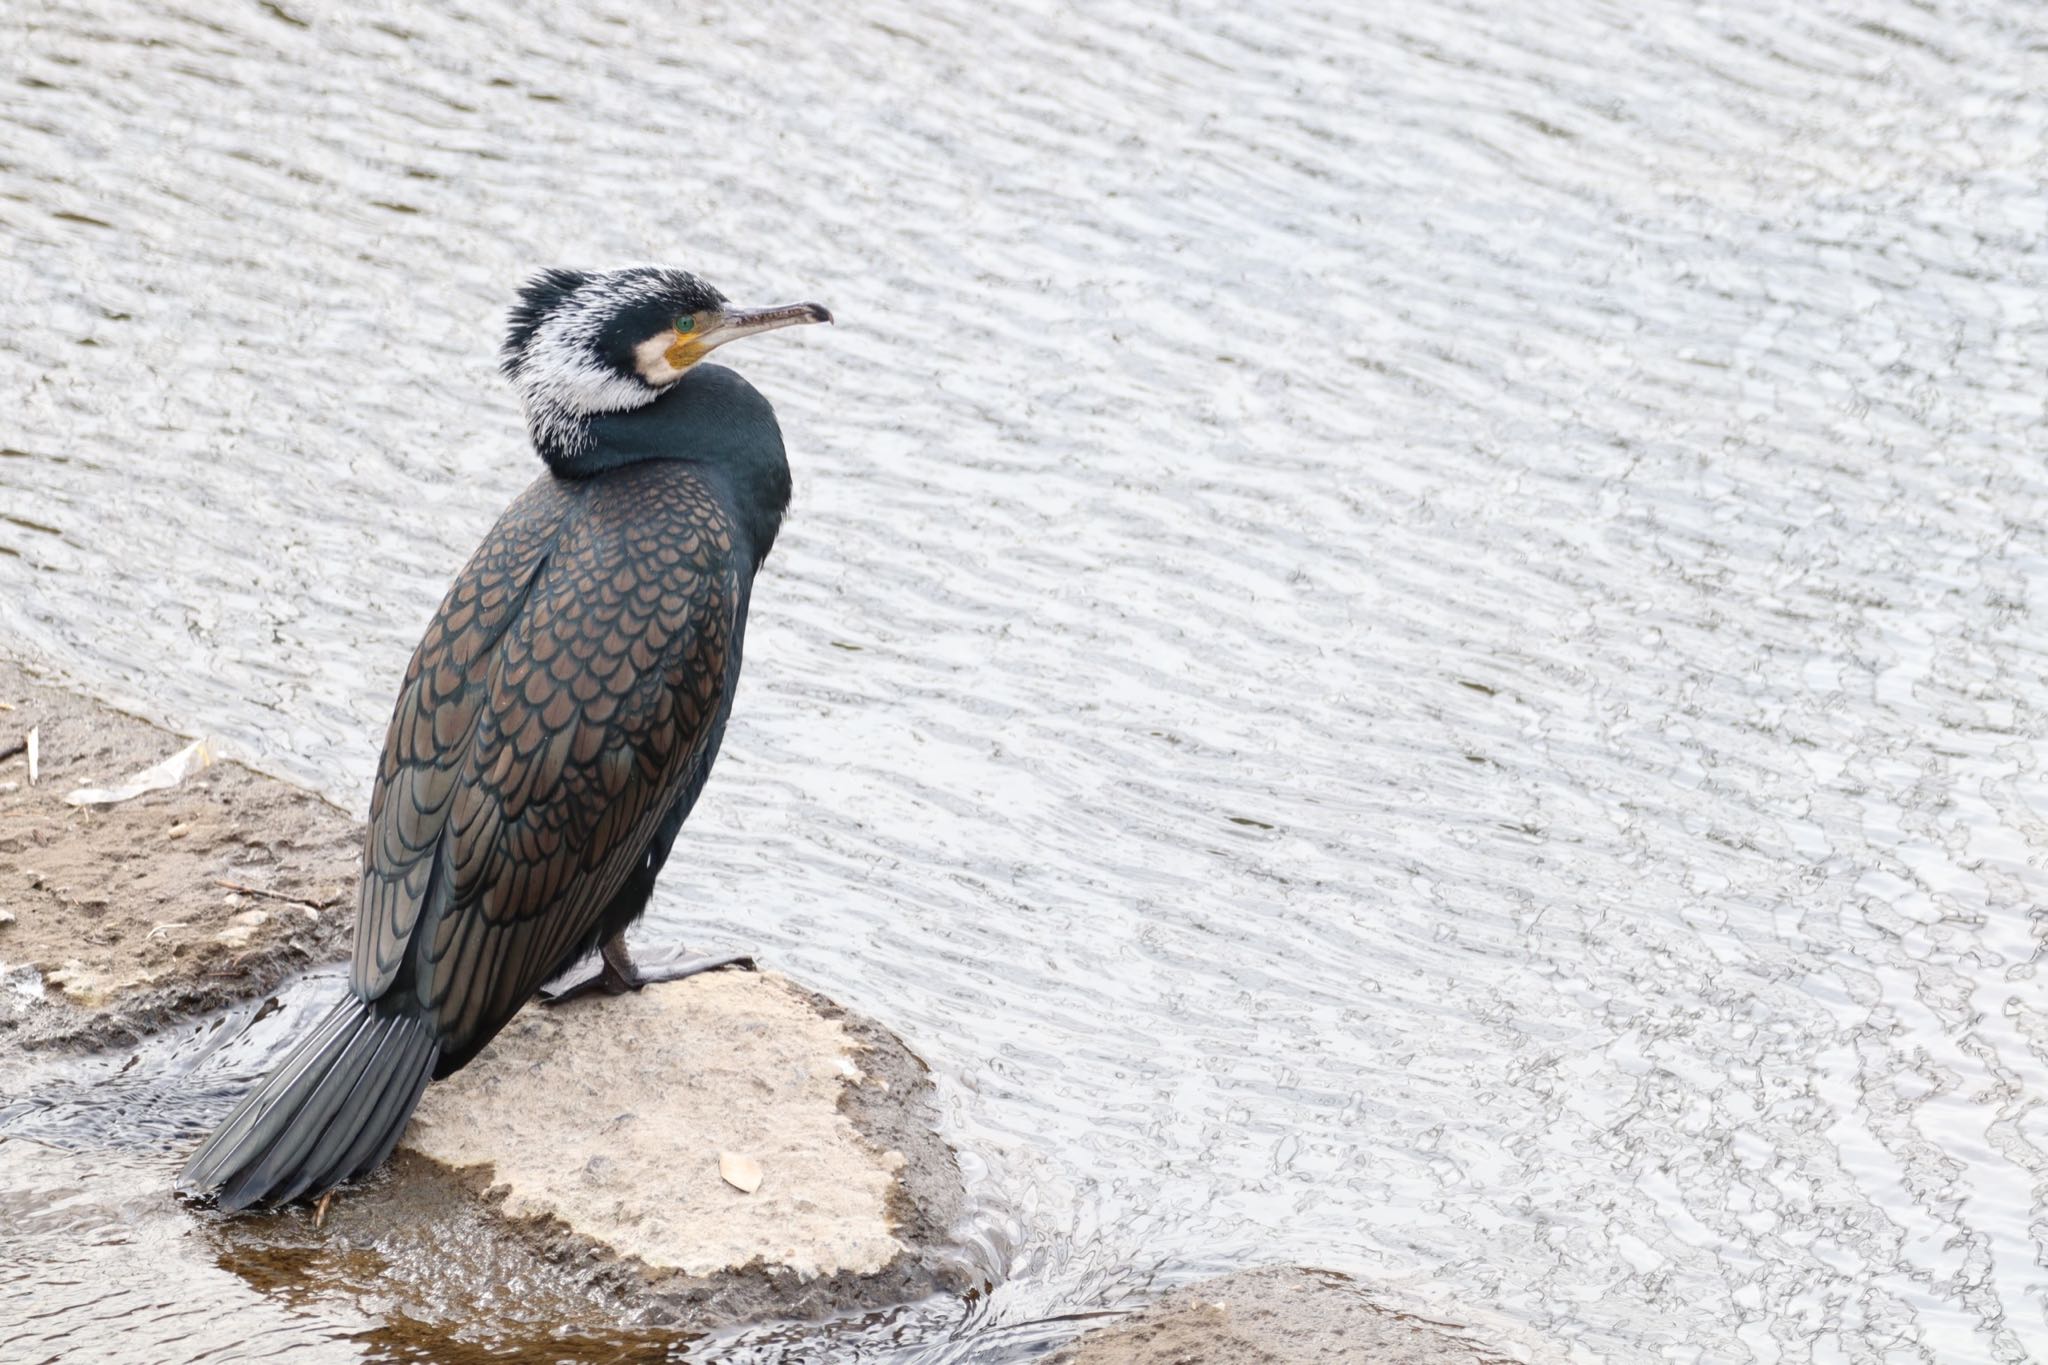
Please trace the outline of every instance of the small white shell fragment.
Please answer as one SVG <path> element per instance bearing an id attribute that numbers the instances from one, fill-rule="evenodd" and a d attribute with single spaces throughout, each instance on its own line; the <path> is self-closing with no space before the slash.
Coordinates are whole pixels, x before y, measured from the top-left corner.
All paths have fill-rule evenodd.
<path id="1" fill-rule="evenodd" d="M 721 1151 L 718 1158 L 720 1175 L 729 1184 L 747 1194 L 755 1192 L 762 1182 L 763 1174 L 759 1162 L 753 1158 L 731 1152 Z"/>
<path id="2" fill-rule="evenodd" d="M 252 941 L 256 933 L 269 919 L 269 913 L 262 910 L 246 910 L 232 917 L 227 926 L 215 934 L 215 941 L 225 947 L 234 948 L 244 947 Z"/>
<path id="3" fill-rule="evenodd" d="M 157 764 L 136 773 L 117 786 L 109 788 L 82 788 L 66 794 L 65 801 L 73 805 L 101 805 L 122 802 L 148 792 L 170 788 L 213 763 L 214 755 L 210 741 L 202 738 Z M 31 732 L 31 774 L 33 779 L 34 732 Z"/>

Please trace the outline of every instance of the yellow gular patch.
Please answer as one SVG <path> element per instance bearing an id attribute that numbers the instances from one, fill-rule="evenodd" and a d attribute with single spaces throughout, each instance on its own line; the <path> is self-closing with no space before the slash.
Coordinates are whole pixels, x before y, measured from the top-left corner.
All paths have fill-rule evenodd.
<path id="1" fill-rule="evenodd" d="M 686 370 L 704 357 L 709 349 L 700 338 L 694 335 L 687 336 L 671 333 L 673 340 L 664 353 L 664 359 L 679 373 Z"/>
<path id="2" fill-rule="evenodd" d="M 664 330 L 635 346 L 635 367 L 640 376 L 650 385 L 658 388 L 674 382 L 691 366 L 703 357 L 705 350 L 695 339 L 680 336 L 672 330 Z"/>

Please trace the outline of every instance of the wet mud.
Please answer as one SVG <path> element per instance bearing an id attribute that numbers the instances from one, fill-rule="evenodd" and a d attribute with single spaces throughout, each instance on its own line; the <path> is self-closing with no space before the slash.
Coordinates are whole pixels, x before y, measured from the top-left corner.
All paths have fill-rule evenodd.
<path id="1" fill-rule="evenodd" d="M 322 799 L 230 762 L 216 762 L 174 786 L 110 805 L 74 805 L 64 798 L 80 788 L 110 786 L 175 754 L 190 741 L 40 681 L 22 667 L 0 660 L 0 751 L 36 732 L 39 761 L 33 783 L 25 750 L 0 763 L 0 1069 L 7 1048 L 96 1047 L 131 1041 L 173 1019 L 262 994 L 296 971 L 345 956 L 353 927 L 360 826 Z"/>
<path id="2" fill-rule="evenodd" d="M 1045 1365 L 1330 1365 L 1334 1362 L 1369 1362 L 1373 1365 L 1507 1365 L 1531 1359 L 1524 1351 L 1509 1353 L 1476 1339 L 1469 1329 L 1384 1305 L 1348 1276 L 1314 1269 L 1278 1267 L 1239 1272 L 1178 1289 L 1113 1325 L 1094 1330 L 1049 1357 Z"/>

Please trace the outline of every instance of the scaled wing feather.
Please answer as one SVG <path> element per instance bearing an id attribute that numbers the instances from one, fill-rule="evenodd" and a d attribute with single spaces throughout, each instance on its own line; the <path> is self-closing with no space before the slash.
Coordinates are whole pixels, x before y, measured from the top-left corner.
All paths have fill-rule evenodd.
<path id="1" fill-rule="evenodd" d="M 709 492 L 682 467 L 650 464 L 576 490 L 582 504 L 557 521 L 509 622 L 474 613 L 470 629 L 497 629 L 490 652 L 465 651 L 460 665 L 439 666 L 458 652 L 437 621 L 408 676 L 385 765 L 374 801 L 357 950 L 357 977 L 382 991 L 410 959 L 412 989 L 433 1016 L 447 1057 L 463 1056 L 470 1040 L 489 1036 L 599 928 L 599 916 L 631 873 L 696 766 L 702 763 L 725 704 L 741 591 L 728 523 Z M 459 735 L 457 748 L 425 750 L 413 737 Z M 454 606 L 475 565 L 449 595 Z"/>

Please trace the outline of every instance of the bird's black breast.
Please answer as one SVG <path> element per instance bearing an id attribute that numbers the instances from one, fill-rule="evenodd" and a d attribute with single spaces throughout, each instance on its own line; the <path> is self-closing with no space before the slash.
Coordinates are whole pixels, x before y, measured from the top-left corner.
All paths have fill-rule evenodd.
<path id="1" fill-rule="evenodd" d="M 351 984 L 367 1000 L 401 989 L 434 1016 L 448 1055 L 479 1047 L 595 929 L 596 920 L 707 753 L 728 704 L 752 563 L 716 482 L 686 463 L 652 460 L 573 481 L 544 476 L 511 506 L 451 588 L 412 660 L 398 699 L 373 794 Z"/>

